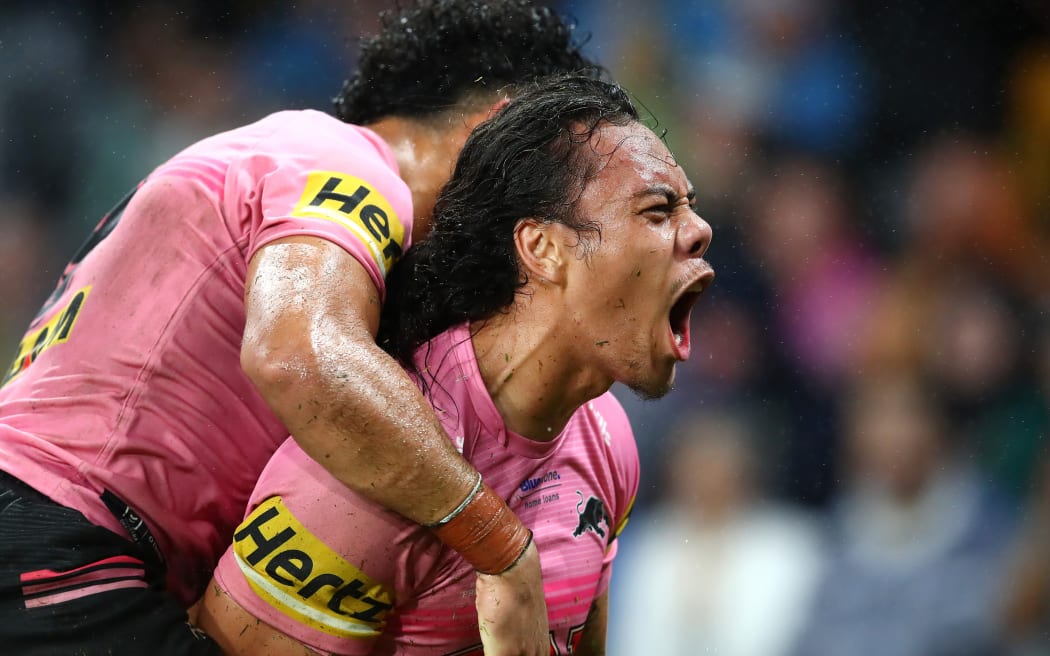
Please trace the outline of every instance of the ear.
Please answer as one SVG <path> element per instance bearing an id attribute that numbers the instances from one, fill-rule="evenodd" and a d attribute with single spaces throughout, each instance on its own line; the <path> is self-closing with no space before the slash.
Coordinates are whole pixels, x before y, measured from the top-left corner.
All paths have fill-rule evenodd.
<path id="1" fill-rule="evenodd" d="M 502 96 L 490 106 L 487 114 L 486 119 L 491 119 L 499 112 L 510 103 L 510 99 L 506 96 Z"/>
<path id="2" fill-rule="evenodd" d="M 504 96 L 487 106 L 481 105 L 463 116 L 463 126 L 468 134 L 480 124 L 492 118 L 510 102 L 509 98 Z"/>
<path id="3" fill-rule="evenodd" d="M 522 271 L 530 281 L 552 283 L 558 285 L 564 283 L 566 256 L 565 244 L 555 234 L 560 225 L 542 222 L 534 219 L 521 219 L 515 227 L 514 239 L 517 253 Z"/>

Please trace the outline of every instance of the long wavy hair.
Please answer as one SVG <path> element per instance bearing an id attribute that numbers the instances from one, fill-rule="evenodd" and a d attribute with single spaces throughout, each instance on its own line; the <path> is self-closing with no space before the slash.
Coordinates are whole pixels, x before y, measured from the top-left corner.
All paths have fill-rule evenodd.
<path id="1" fill-rule="evenodd" d="M 480 125 L 467 140 L 451 177 L 436 202 L 431 233 L 391 270 L 379 334 L 379 344 L 410 370 L 416 371 L 412 357 L 417 348 L 444 330 L 462 322 L 483 320 L 509 308 L 528 279 L 519 266 L 513 234 L 519 221 L 526 219 L 563 224 L 575 230 L 582 245 L 599 227 L 577 215 L 577 203 L 588 179 L 594 176 L 603 164 L 590 145 L 593 134 L 603 123 L 625 125 L 638 120 L 638 112 L 622 87 L 585 76 L 563 76 L 541 80 L 527 89 L 490 120 Z"/>

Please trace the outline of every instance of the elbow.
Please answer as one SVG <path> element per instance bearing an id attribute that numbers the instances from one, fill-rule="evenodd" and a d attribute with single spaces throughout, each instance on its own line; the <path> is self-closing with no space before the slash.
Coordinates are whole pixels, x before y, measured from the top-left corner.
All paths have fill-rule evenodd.
<path id="1" fill-rule="evenodd" d="M 270 406 L 280 414 L 281 401 L 295 396 L 296 392 L 303 392 L 311 389 L 317 384 L 316 361 L 308 349 L 302 348 L 295 344 L 272 344 L 258 340 L 245 340 L 241 349 L 240 358 L 242 370 Z"/>

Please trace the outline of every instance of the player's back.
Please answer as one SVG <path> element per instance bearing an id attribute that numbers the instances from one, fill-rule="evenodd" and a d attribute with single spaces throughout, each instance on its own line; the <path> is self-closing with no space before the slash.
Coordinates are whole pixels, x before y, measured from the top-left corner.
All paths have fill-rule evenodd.
<path id="1" fill-rule="evenodd" d="M 407 195 L 384 146 L 371 134 L 316 112 L 284 112 L 195 144 L 159 167 L 115 212 L 106 217 L 66 271 L 57 290 L 31 326 L 0 390 L 0 452 L 3 468 L 61 503 L 79 509 L 95 523 L 122 531 L 97 497 L 104 488 L 114 492 L 143 515 L 169 559 L 172 580 L 186 601 L 196 594 L 228 540 L 261 468 L 287 433 L 240 368 L 240 348 L 246 319 L 243 300 L 249 257 L 263 244 L 286 235 L 311 234 L 349 243 L 346 230 L 330 221 L 305 221 L 292 216 L 313 168 L 333 168 L 325 152 L 338 146 L 359 158 L 358 170 L 370 170 L 386 196 Z M 304 138 L 331 142 L 312 149 Z"/>

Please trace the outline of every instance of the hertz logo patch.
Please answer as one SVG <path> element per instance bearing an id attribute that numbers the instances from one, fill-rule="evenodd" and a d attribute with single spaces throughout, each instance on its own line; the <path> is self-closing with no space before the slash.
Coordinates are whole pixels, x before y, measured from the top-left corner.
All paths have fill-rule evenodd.
<path id="1" fill-rule="evenodd" d="M 373 638 L 381 633 L 387 615 L 394 603 L 394 593 L 390 588 L 370 578 L 358 568 L 344 560 L 305 528 L 284 505 L 281 497 L 271 497 L 255 509 L 238 528 L 234 536 L 234 551 L 238 565 L 257 595 L 279 611 L 299 622 L 334 636 L 345 638 Z"/>
<path id="2" fill-rule="evenodd" d="M 24 336 L 19 345 L 17 354 L 12 364 L 6 372 L 0 386 L 4 385 L 20 374 L 34 362 L 42 353 L 53 345 L 67 341 L 87 297 L 91 290 L 91 285 L 77 291 L 66 305 L 62 308 L 45 324 L 39 328 L 31 331 Z"/>
<path id="3" fill-rule="evenodd" d="M 327 171 L 313 171 L 308 174 L 306 188 L 290 215 L 305 218 L 318 218 L 334 222 L 349 230 L 368 247 L 383 276 L 402 254 L 405 234 L 405 230 L 389 202 L 370 184 L 359 178 L 342 173 Z"/>

